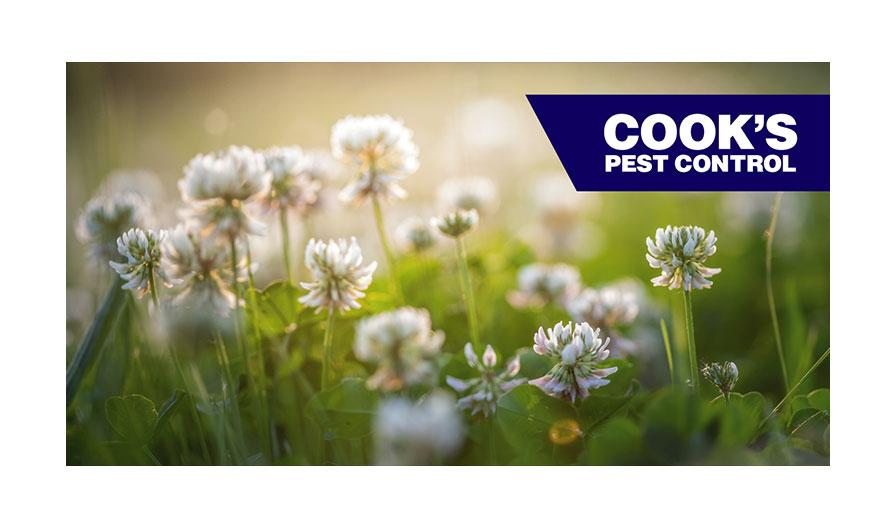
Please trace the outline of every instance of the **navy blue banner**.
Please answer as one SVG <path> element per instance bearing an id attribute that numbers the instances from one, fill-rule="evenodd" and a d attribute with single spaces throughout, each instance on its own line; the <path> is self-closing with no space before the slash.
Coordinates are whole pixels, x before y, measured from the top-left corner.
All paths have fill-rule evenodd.
<path id="1" fill-rule="evenodd" d="M 576 189 L 580 191 L 829 191 L 830 173 L 830 118 L 829 95 L 528 95 L 528 100 Z"/>

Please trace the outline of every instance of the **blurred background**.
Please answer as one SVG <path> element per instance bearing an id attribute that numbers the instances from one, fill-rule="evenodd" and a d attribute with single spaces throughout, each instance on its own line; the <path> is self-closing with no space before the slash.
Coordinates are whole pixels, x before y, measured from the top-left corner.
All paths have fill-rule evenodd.
<path id="1" fill-rule="evenodd" d="M 420 170 L 404 182 L 410 199 L 386 207 L 386 221 L 392 228 L 409 214 L 432 216 L 438 185 L 448 178 L 474 176 L 491 178 L 499 189 L 499 206 L 468 241 L 483 291 L 480 301 L 486 340 L 509 350 L 530 345 L 533 324 L 553 323 L 546 314 L 531 314 L 531 320 L 488 320 L 492 313 L 509 313 L 503 297 L 513 286 L 517 265 L 532 261 L 566 261 L 580 268 L 586 285 L 598 285 L 630 277 L 647 286 L 655 272 L 646 265 L 644 239 L 665 224 L 696 224 L 717 232 L 719 250 L 709 263 L 723 269 L 712 289 L 694 294 L 699 354 L 704 360 L 736 360 L 740 367 L 739 391 L 782 392 L 765 289 L 765 231 L 769 222 L 773 194 L 722 193 L 575 193 L 524 95 L 531 93 L 829 93 L 829 64 L 67 64 L 67 321 L 69 354 L 90 321 L 109 274 L 90 265 L 75 235 L 75 220 L 89 198 L 103 188 L 137 188 L 154 202 L 157 227 L 174 227 L 180 200 L 176 182 L 192 156 L 240 143 L 256 148 L 296 144 L 308 150 L 328 150 L 331 125 L 345 115 L 387 113 L 406 122 L 420 150 Z M 783 197 L 774 249 L 774 282 L 785 347 L 798 362 L 818 356 L 829 344 L 829 194 L 787 194 Z M 346 180 L 337 176 L 330 184 L 325 208 L 312 221 L 315 236 L 357 236 L 366 256 L 382 261 L 369 204 L 359 208 L 337 202 L 334 195 Z M 260 255 L 259 285 L 283 276 L 275 218 L 270 218 L 269 236 L 253 241 L 253 252 Z M 645 286 L 656 313 L 670 323 L 675 348 L 684 345 L 680 294 Z M 574 209 L 574 222 L 559 241 L 545 218 L 554 207 Z M 429 308 L 437 322 L 440 300 L 422 284 L 408 295 L 413 303 Z M 825 364 L 810 384 L 828 386 L 828 368 Z M 451 259 L 452 253 L 444 248 L 433 257 Z M 298 231 L 293 247 L 303 244 Z M 811 363 L 791 366 L 791 372 Z M 454 275 L 442 277 L 453 285 Z"/>

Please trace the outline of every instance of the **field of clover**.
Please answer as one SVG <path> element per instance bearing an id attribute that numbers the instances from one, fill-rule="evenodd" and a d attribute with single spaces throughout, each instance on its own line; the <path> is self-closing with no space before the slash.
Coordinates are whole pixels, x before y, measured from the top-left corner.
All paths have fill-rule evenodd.
<path id="1" fill-rule="evenodd" d="M 513 232 L 492 226 L 501 196 L 491 179 L 476 177 L 442 180 L 428 215 L 394 218 L 397 229 L 389 229 L 390 206 L 408 195 L 401 182 L 418 171 L 419 152 L 410 129 L 391 116 L 347 116 L 332 127 L 330 155 L 294 147 L 251 148 L 239 145 L 192 158 L 179 181 L 180 223 L 160 228 L 152 219 L 153 204 L 138 192 L 103 187 L 83 209 L 74 228 L 92 268 L 108 287 L 88 325 L 72 330 L 66 378 L 68 464 L 244 465 L 473 464 L 829 464 L 830 423 L 828 376 L 828 297 L 812 300 L 821 310 L 806 310 L 795 286 L 778 287 L 781 271 L 828 292 L 827 271 L 798 255 L 820 216 L 791 229 L 792 209 L 828 211 L 828 200 L 811 195 L 724 196 L 748 212 L 751 226 L 736 234 L 739 251 L 725 259 L 724 232 L 711 225 L 669 225 L 661 220 L 645 231 L 613 233 L 611 244 L 596 257 L 541 258 Z M 589 241 L 568 236 L 580 219 L 574 190 L 562 178 L 533 187 L 543 237 L 555 249 Z M 335 239 L 316 238 L 312 221 L 324 189 L 338 185 L 344 214 L 366 215 L 375 227 L 383 259 L 373 261 L 350 231 Z M 284 274 L 262 284 L 256 277 L 269 275 L 254 250 L 261 239 L 276 238 Z M 655 196 L 637 196 L 621 216 L 656 215 Z M 701 198 L 675 195 L 675 218 L 697 213 Z M 713 288 L 724 287 L 741 302 L 712 301 Z M 335 168 L 351 173 L 350 181 L 334 181 Z M 261 218 L 275 218 L 272 229 Z"/>

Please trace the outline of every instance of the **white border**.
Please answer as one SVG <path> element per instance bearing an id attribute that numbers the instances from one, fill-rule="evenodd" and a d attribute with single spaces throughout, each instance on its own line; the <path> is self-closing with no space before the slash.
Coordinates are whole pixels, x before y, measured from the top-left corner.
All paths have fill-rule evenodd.
<path id="1" fill-rule="evenodd" d="M 191 2 L 161 0 L 127 7 L 121 2 L 80 1 L 52 7 L 34 4 L 7 6 L 2 42 L 6 60 L 2 96 L 5 198 L 3 207 L 2 318 L 4 322 L 1 455 L 5 503 L 0 509 L 4 525 L 58 524 L 71 525 L 259 525 L 269 522 L 316 525 L 371 524 L 595 524 L 599 523 L 721 525 L 863 523 L 891 516 L 882 495 L 889 487 L 871 479 L 890 468 L 892 428 L 887 373 L 891 371 L 891 233 L 879 231 L 889 225 L 891 165 L 886 163 L 892 136 L 890 59 L 867 53 L 889 48 L 890 18 L 847 2 L 842 13 L 832 12 L 826 2 L 661 2 L 602 5 L 554 0 L 547 2 L 338 2 L 310 7 L 294 2 Z M 59 347 L 64 338 L 60 321 L 64 307 L 63 215 L 65 200 L 65 60 L 224 60 L 713 61 L 827 61 L 833 59 L 833 215 L 832 238 L 835 431 L 832 468 L 405 468 L 65 468 Z"/>

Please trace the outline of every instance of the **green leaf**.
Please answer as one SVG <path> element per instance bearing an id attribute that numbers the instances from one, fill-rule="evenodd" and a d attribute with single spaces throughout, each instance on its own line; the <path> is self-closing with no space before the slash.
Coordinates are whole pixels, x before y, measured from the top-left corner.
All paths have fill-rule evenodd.
<path id="1" fill-rule="evenodd" d="M 610 395 L 602 393 L 602 388 L 591 392 L 589 396 L 581 402 L 578 411 L 584 432 L 587 433 L 605 421 L 615 416 L 624 410 L 638 390 L 639 384 L 635 381 L 628 386 L 628 393 L 621 395 Z"/>
<path id="2" fill-rule="evenodd" d="M 810 392 L 807 396 L 808 401 L 813 408 L 827 412 L 829 415 L 830 409 L 830 391 L 827 387 Z"/>
<path id="3" fill-rule="evenodd" d="M 531 379 L 535 379 L 544 376 L 550 369 L 552 364 L 550 359 L 536 353 L 533 350 L 529 349 L 520 354 L 520 377 Z"/>
<path id="4" fill-rule="evenodd" d="M 152 435 L 155 436 L 168 422 L 182 405 L 187 402 L 188 398 L 185 391 L 177 389 L 163 405 L 158 414 L 158 418 Z"/>
<path id="5" fill-rule="evenodd" d="M 724 447 L 747 446 L 758 432 L 758 428 L 766 412 L 767 403 L 762 395 L 757 392 L 750 392 L 746 394 L 732 393 L 729 400 L 717 399 L 711 404 L 719 414 L 719 427 L 716 445 Z"/>
<path id="6" fill-rule="evenodd" d="M 108 399 L 105 404 L 105 411 L 107 420 L 114 431 L 122 437 L 127 442 L 138 445 L 146 445 L 151 439 L 158 420 L 158 415 L 155 405 L 150 399 L 138 394 L 131 394 L 124 396 L 114 396 Z"/>
<path id="7" fill-rule="evenodd" d="M 280 335 L 295 329 L 301 309 L 298 299 L 302 293 L 296 286 L 284 281 L 275 281 L 258 294 L 258 323 L 263 335 Z"/>
<path id="8" fill-rule="evenodd" d="M 564 455 L 568 457 L 570 451 L 580 447 L 581 430 L 576 411 L 574 407 L 562 400 L 548 396 L 539 389 L 530 385 L 521 385 L 498 399 L 497 418 L 505 439 L 520 457 L 520 462 L 537 464 L 552 462 L 561 462 Z"/>
<path id="9" fill-rule="evenodd" d="M 616 358 L 607 360 L 599 364 L 600 368 L 618 367 L 618 370 L 607 378 L 611 383 L 596 390 L 591 390 L 591 394 L 597 394 L 605 396 L 610 395 L 620 396 L 628 394 L 631 388 L 631 385 L 636 373 L 636 370 L 633 364 L 625 359 Z"/>
<path id="10" fill-rule="evenodd" d="M 375 413 L 379 400 L 378 394 L 367 389 L 363 379 L 349 378 L 343 380 L 337 385 L 315 395 L 307 404 L 308 413 L 323 430 L 328 439 L 354 439 L 366 437 L 370 434 L 370 426 L 372 418 Z"/>
<path id="11" fill-rule="evenodd" d="M 612 419 L 593 432 L 587 439 L 581 461 L 586 464 L 593 465 L 632 465 L 641 463 L 642 438 L 640 430 L 634 422 L 626 417 Z"/>

